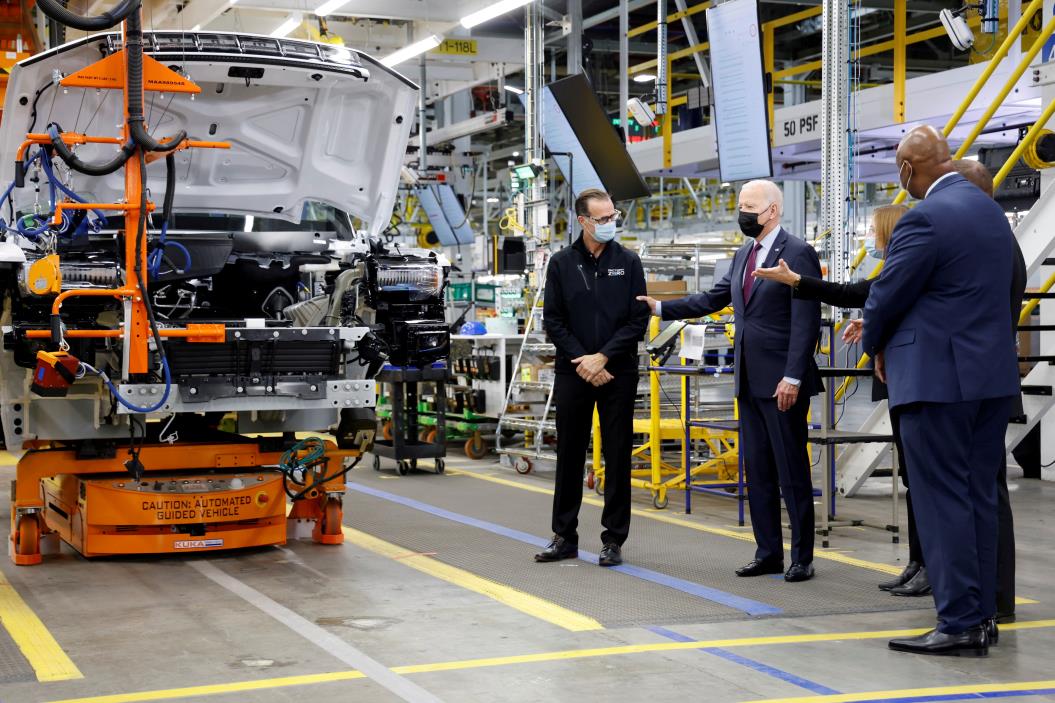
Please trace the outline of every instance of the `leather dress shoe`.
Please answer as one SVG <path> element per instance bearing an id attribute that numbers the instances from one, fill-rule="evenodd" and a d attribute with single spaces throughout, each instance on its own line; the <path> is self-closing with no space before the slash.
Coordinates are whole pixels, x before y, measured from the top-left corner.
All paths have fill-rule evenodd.
<path id="1" fill-rule="evenodd" d="M 577 544 L 572 544 L 560 536 L 555 536 L 545 549 L 534 557 L 536 562 L 551 562 L 568 559 L 573 559 L 578 557 L 578 551 Z"/>
<path id="2" fill-rule="evenodd" d="M 983 624 L 986 631 L 990 646 L 997 646 L 999 643 L 999 630 L 996 617 L 985 620 Z"/>
<path id="3" fill-rule="evenodd" d="M 898 596 L 915 597 L 926 596 L 932 592 L 932 588 L 928 578 L 926 568 L 922 567 L 908 582 L 901 586 L 890 589 L 889 593 Z"/>
<path id="4" fill-rule="evenodd" d="M 918 562 L 910 561 L 900 574 L 892 580 L 878 584 L 878 588 L 882 590 L 887 591 L 903 585 L 913 578 L 923 566 Z"/>
<path id="5" fill-rule="evenodd" d="M 959 656 L 968 656 L 983 657 L 988 655 L 989 641 L 988 635 L 983 625 L 978 625 L 959 634 L 949 634 L 943 633 L 936 629 L 917 637 L 893 639 L 889 641 L 888 645 L 890 649 L 903 652 L 928 655 Z"/>
<path id="6" fill-rule="evenodd" d="M 736 570 L 736 575 L 740 577 L 752 577 L 770 574 L 778 574 L 784 572 L 784 567 L 782 562 L 778 562 L 755 559 L 746 565 Z"/>
<path id="7" fill-rule="evenodd" d="M 598 562 L 600 566 L 606 567 L 617 566 L 622 564 L 621 550 L 619 545 L 611 543 L 605 545 L 600 553 Z"/>
<path id="8" fill-rule="evenodd" d="M 793 563 L 784 576 L 785 582 L 801 582 L 809 580 L 814 577 L 814 568 L 812 564 L 804 564 Z"/>

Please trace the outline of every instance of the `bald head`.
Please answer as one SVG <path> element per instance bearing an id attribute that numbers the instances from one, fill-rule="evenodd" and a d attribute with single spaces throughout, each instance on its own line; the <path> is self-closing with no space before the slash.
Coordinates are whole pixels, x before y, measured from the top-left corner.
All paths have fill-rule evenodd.
<path id="1" fill-rule="evenodd" d="M 964 159 L 953 160 L 954 169 L 961 175 L 992 198 L 994 194 L 994 187 L 993 178 L 988 168 L 976 160 Z"/>
<path id="2" fill-rule="evenodd" d="M 928 189 L 940 177 L 955 170 L 952 161 L 949 146 L 944 136 L 936 129 L 929 125 L 922 125 L 911 130 L 902 140 L 897 149 L 896 158 L 901 186 L 915 198 L 920 199 L 924 198 Z"/>

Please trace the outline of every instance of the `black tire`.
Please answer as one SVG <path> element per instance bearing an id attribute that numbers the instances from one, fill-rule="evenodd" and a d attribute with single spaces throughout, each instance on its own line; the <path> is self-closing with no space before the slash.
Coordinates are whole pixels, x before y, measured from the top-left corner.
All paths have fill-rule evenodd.
<path id="1" fill-rule="evenodd" d="M 660 510 L 664 509 L 668 506 L 669 502 L 669 498 L 665 495 L 661 501 L 658 493 L 653 494 L 653 501 L 652 501 L 654 508 Z"/>
<path id="2" fill-rule="evenodd" d="M 410 466 L 408 462 L 404 461 L 399 461 L 397 465 L 397 471 L 401 476 L 405 476 L 409 474 L 410 470 Z"/>
<path id="3" fill-rule="evenodd" d="M 445 463 L 444 459 L 440 458 L 441 459 L 436 459 L 435 464 L 435 469 L 437 474 L 441 474 L 445 473 Z"/>
<path id="4" fill-rule="evenodd" d="M 381 469 L 380 459 L 378 455 L 374 455 L 372 465 L 374 471 L 379 472 Z"/>

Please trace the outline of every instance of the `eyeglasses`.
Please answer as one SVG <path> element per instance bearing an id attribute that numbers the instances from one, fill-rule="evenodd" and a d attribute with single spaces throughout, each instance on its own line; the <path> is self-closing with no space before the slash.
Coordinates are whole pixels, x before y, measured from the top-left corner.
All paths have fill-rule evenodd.
<path id="1" fill-rule="evenodd" d="M 623 214 L 620 210 L 615 210 L 612 214 L 601 218 L 596 218 L 589 216 L 585 217 L 596 225 L 603 225 L 618 221 L 622 218 Z"/>

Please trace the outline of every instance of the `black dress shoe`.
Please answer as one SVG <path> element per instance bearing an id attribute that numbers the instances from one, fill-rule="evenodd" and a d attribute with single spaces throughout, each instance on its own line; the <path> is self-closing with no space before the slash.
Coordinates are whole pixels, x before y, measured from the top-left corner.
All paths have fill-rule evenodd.
<path id="1" fill-rule="evenodd" d="M 613 543 L 605 545 L 600 553 L 598 562 L 600 566 L 607 567 L 616 566 L 622 564 L 622 560 L 620 546 Z"/>
<path id="2" fill-rule="evenodd" d="M 984 626 L 978 625 L 960 634 L 948 634 L 940 632 L 936 629 L 916 637 L 889 640 L 888 647 L 893 650 L 910 653 L 930 655 L 959 656 L 968 656 L 983 657 L 988 655 L 989 639 Z"/>
<path id="3" fill-rule="evenodd" d="M 801 582 L 809 580 L 814 577 L 814 568 L 812 563 L 804 565 L 795 563 L 788 570 L 783 577 L 786 582 Z"/>
<path id="4" fill-rule="evenodd" d="M 986 631 L 990 646 L 997 646 L 999 643 L 999 630 L 996 618 L 990 618 L 983 623 Z"/>
<path id="5" fill-rule="evenodd" d="M 784 571 L 783 562 L 767 561 L 756 559 L 748 564 L 736 570 L 736 575 L 740 577 L 752 577 L 770 574 L 778 574 Z"/>
<path id="6" fill-rule="evenodd" d="M 573 559 L 578 557 L 578 553 L 577 544 L 572 544 L 563 538 L 556 535 L 545 549 L 534 557 L 536 562 L 551 562 L 568 559 Z"/>
<path id="7" fill-rule="evenodd" d="M 898 596 L 915 597 L 926 596 L 932 592 L 932 588 L 927 575 L 927 569 L 924 567 L 919 569 L 915 576 L 902 586 L 896 587 L 889 590 L 889 593 Z"/>
<path id="8" fill-rule="evenodd" d="M 910 561 L 900 574 L 892 580 L 878 584 L 878 588 L 882 590 L 887 591 L 903 585 L 913 578 L 923 566 L 918 562 Z"/>

